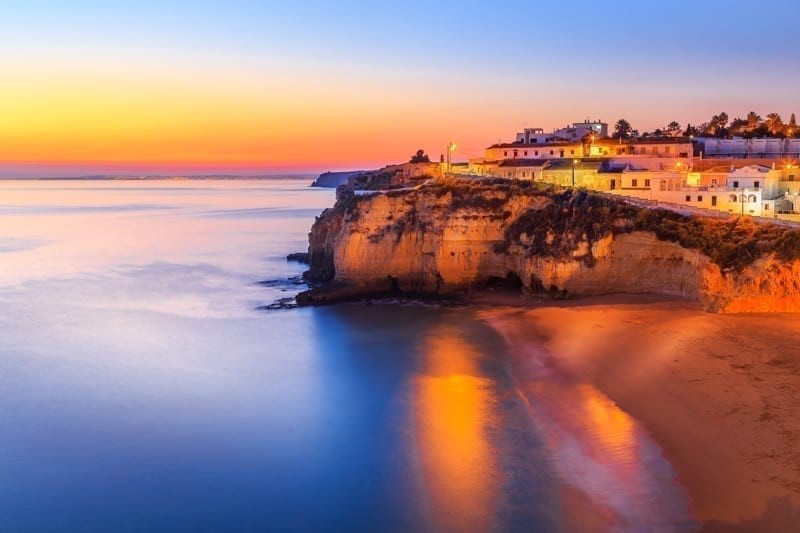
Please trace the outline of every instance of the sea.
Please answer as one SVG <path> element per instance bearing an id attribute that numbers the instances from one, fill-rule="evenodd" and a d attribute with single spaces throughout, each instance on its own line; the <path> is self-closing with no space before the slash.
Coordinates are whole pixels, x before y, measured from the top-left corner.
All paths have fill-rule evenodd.
<path id="1" fill-rule="evenodd" d="M 169 179 L 161 180 L 0 180 L 0 532 L 434 531 L 664 531 L 696 529 L 685 490 L 646 429 L 592 386 L 552 376 L 532 349 L 524 361 L 511 355 L 505 340 L 475 308 L 440 306 L 410 301 L 368 301 L 312 308 L 264 309 L 301 291 L 304 265 L 286 261 L 286 254 L 307 250 L 307 236 L 316 215 L 334 203 L 334 190 L 309 187 L 310 179 Z"/>

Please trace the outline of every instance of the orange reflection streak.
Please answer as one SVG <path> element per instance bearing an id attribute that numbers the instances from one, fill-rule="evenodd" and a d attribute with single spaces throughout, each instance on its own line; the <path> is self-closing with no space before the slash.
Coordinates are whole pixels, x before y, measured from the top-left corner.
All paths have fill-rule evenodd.
<path id="1" fill-rule="evenodd" d="M 417 380 L 415 390 L 416 395 L 417 437 L 421 464 L 430 507 L 437 525 L 445 530 L 460 531 L 487 530 L 492 518 L 497 491 L 492 447 L 487 440 L 487 427 L 491 422 L 491 408 L 493 401 L 489 389 L 489 380 L 478 376 L 475 367 L 478 354 L 450 328 L 442 328 L 435 331 L 426 341 L 424 351 L 425 374 Z"/>
<path id="2" fill-rule="evenodd" d="M 603 456 L 610 457 L 623 464 L 632 464 L 636 459 L 636 449 L 638 445 L 633 419 L 605 396 L 589 385 L 582 384 L 577 386 L 575 392 L 579 402 L 579 406 L 583 413 L 582 419 L 587 431 L 595 438 L 596 447 Z"/>

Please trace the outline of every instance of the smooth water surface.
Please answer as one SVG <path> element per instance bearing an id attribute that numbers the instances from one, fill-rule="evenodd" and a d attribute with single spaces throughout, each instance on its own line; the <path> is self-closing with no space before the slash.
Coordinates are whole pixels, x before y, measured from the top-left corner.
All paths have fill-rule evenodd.
<path id="1" fill-rule="evenodd" d="M 359 304 L 265 312 L 255 308 L 292 293 L 292 285 L 262 282 L 300 275 L 303 266 L 284 261 L 287 253 L 304 250 L 314 216 L 333 202 L 333 191 L 314 189 L 297 180 L 169 181 L 1 181 L 0 191 L 0 531 L 243 531 L 292 530 L 387 531 L 564 530 L 581 526 L 627 530 L 692 527 L 685 496 L 660 451 L 638 424 L 590 386 L 563 382 L 508 354 L 505 341 L 470 309 L 442 309 L 424 306 Z"/>

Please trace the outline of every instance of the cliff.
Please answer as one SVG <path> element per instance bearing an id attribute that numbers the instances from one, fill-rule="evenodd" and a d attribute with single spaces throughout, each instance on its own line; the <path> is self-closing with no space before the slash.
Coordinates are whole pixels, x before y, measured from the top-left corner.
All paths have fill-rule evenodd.
<path id="1" fill-rule="evenodd" d="M 466 179 L 446 181 L 439 178 L 410 189 L 385 190 L 357 196 L 349 187 L 338 190 L 336 205 L 318 217 L 310 234 L 310 268 L 307 279 L 316 287 L 298 297 L 299 303 L 324 303 L 370 294 L 394 292 L 412 294 L 456 296 L 497 281 L 514 284 L 530 296 L 564 298 L 616 293 L 656 293 L 698 300 L 711 312 L 800 312 L 800 231 L 736 218 L 730 219 L 688 217 L 669 211 L 637 208 L 615 198 L 581 191 L 545 188 L 523 181 Z"/>
<path id="2" fill-rule="evenodd" d="M 312 187 L 323 187 L 334 188 L 346 184 L 351 177 L 357 176 L 365 173 L 366 171 L 361 170 L 357 171 L 327 172 L 320 174 L 311 184 Z"/>

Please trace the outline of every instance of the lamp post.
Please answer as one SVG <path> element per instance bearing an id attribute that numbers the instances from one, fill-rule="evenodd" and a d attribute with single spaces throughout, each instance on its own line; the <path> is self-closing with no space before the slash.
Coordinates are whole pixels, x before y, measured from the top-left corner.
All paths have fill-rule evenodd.
<path id="1" fill-rule="evenodd" d="M 455 151 L 457 146 L 457 145 L 452 141 L 448 143 L 447 150 L 447 173 L 451 173 L 451 153 Z"/>
<path id="2" fill-rule="evenodd" d="M 575 176 L 576 166 L 578 162 L 578 160 L 577 159 L 573 159 L 572 172 L 572 188 L 575 188 Z"/>

